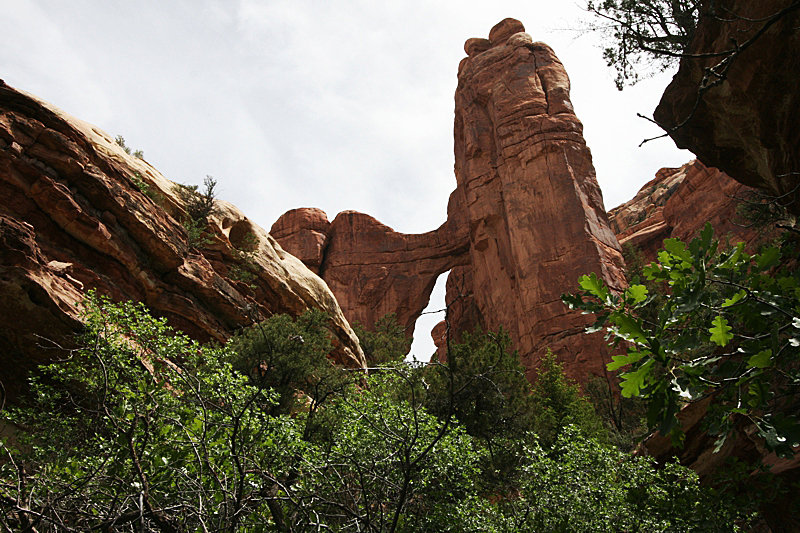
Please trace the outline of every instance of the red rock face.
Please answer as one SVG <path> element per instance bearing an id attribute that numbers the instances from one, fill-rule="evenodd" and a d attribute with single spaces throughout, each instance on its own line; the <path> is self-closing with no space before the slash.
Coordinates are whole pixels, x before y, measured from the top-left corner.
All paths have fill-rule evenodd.
<path id="1" fill-rule="evenodd" d="M 678 146 L 692 151 L 707 166 L 718 168 L 736 180 L 748 186 L 766 189 L 786 203 L 795 215 L 800 214 L 800 127 L 800 104 L 798 100 L 800 75 L 800 10 L 794 4 L 794 10 L 770 27 L 732 62 L 723 83 L 707 92 L 698 103 L 698 90 L 707 68 L 720 62 L 720 57 L 683 58 L 678 72 L 665 91 L 653 117 L 669 129 L 686 121 L 685 125 L 670 133 Z M 720 17 L 702 16 L 687 54 L 707 54 L 731 49 L 733 43 L 744 44 L 762 28 L 764 19 L 790 6 L 790 0 L 720 0 L 716 2 L 716 12 L 726 14 Z M 709 6 L 703 5 L 700 12 L 706 12 Z M 745 18 L 734 21 L 734 14 Z"/>
<path id="2" fill-rule="evenodd" d="M 350 322 L 357 321 L 369 328 L 380 318 L 389 313 L 395 313 L 398 323 L 406 329 L 407 335 L 411 338 L 416 320 L 426 306 L 438 276 L 456 266 L 467 263 L 469 244 L 465 225 L 453 223 L 459 216 L 453 215 L 438 230 L 416 235 L 399 233 L 368 215 L 352 211 L 341 212 L 321 235 L 318 228 L 326 227 L 327 219 L 321 210 L 292 210 L 284 215 L 273 225 L 272 232 L 279 244 L 292 254 L 296 254 L 308 264 L 306 257 L 313 256 L 312 261 L 318 261 L 320 274 L 332 290 Z M 449 208 L 450 214 L 460 212 L 459 194 L 453 193 Z M 320 249 L 320 255 L 310 254 L 309 249 L 315 253 Z"/>
<path id="3" fill-rule="evenodd" d="M 299 314 L 312 307 L 322 308 L 332 317 L 329 324 L 337 347 L 334 356 L 342 363 L 363 367 L 363 356 L 355 336 L 326 285 L 295 258 L 283 252 L 270 236 L 229 203 L 217 201 L 218 214 L 207 224 L 212 243 L 202 250 L 189 247 L 187 234 L 178 220 L 184 216 L 183 202 L 175 193 L 172 184 L 145 162 L 127 155 L 107 134 L 51 106 L 0 82 L 0 295 L 0 378 L 12 394 L 23 381 L 23 370 L 58 354 L 50 349 L 58 344 L 68 348 L 72 333 L 81 327 L 79 303 L 89 288 L 114 299 L 139 301 L 197 340 L 225 340 L 234 330 L 275 313 Z M 237 264 L 234 246 L 242 246 L 246 234 L 252 234 L 257 253 L 252 268 L 253 279 L 245 283 L 234 279 L 231 268 Z M 144 188 L 158 193 L 157 202 L 143 193 Z"/>
<path id="4" fill-rule="evenodd" d="M 507 18 L 490 31 L 489 39 L 469 39 L 464 46 L 468 55 L 459 67 L 455 125 L 456 190 L 451 197 L 447 223 L 435 231 L 420 235 L 400 235 L 367 215 L 351 212 L 340 213 L 332 223 L 320 272 L 333 291 L 349 319 L 359 321 L 369 327 L 382 315 L 393 311 L 410 332 L 417 315 L 424 309 L 437 275 L 457 265 L 448 282 L 448 303 L 452 303 L 451 323 L 454 335 L 480 324 L 489 330 L 507 329 L 531 374 L 548 347 L 562 359 L 570 376 L 585 382 L 588 373 L 601 373 L 606 351 L 603 339 L 584 337 L 585 316 L 568 311 L 559 298 L 563 292 L 576 290 L 578 276 L 594 271 L 613 287 L 624 287 L 623 261 L 614 233 L 610 230 L 591 159 L 569 97 L 569 80 L 562 65 L 548 45 L 533 42 L 519 21 Z M 303 253 L 303 245 L 279 239 L 290 253 Z"/>
<path id="5" fill-rule="evenodd" d="M 276 221 L 270 230 L 270 234 L 279 242 L 284 249 L 291 250 L 293 255 L 302 261 L 309 269 L 318 274 L 322 263 L 324 250 L 327 245 L 330 223 L 325 212 L 316 208 L 299 208 L 287 212 Z"/>
<path id="6" fill-rule="evenodd" d="M 460 65 L 456 104 L 455 134 L 456 178 L 465 195 L 469 222 L 474 300 L 488 330 L 508 329 L 528 371 L 533 372 L 546 348 L 554 350 L 570 376 L 585 382 L 587 374 L 601 372 L 606 349 L 601 339 L 586 338 L 582 330 L 587 318 L 568 311 L 560 299 L 561 293 L 576 289 L 579 276 L 593 271 L 613 287 L 624 287 L 623 261 L 617 241 L 609 226 L 588 148 L 582 136 L 582 128 L 569 99 L 569 80 L 562 64 L 546 44 L 532 41 L 519 22 L 509 18 L 492 28 L 488 42 L 469 40 L 465 47 L 469 56 Z"/>
<path id="7" fill-rule="evenodd" d="M 656 177 L 645 185 L 632 200 L 611 210 L 608 217 L 622 247 L 629 244 L 640 250 L 648 261 L 654 260 L 665 238 L 678 238 L 686 242 L 691 241 L 707 222 L 711 223 L 717 237 L 732 243 L 743 241 L 749 244 L 758 242 L 765 237 L 763 230 L 749 224 L 737 213 L 737 207 L 752 189 L 739 183 L 717 169 L 706 167 L 696 159 L 678 168 L 664 168 L 657 173 Z"/>

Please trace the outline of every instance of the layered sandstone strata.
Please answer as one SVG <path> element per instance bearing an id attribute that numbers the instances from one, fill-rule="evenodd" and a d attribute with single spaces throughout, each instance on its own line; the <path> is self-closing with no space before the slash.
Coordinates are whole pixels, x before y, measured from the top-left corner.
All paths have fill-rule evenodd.
<path id="1" fill-rule="evenodd" d="M 21 384 L 23 369 L 58 354 L 49 348 L 68 345 L 71 334 L 80 328 L 80 303 L 87 290 L 94 289 L 116 300 L 138 300 L 196 339 L 224 341 L 234 330 L 275 313 L 299 314 L 310 308 L 320 308 L 332 317 L 328 325 L 335 337 L 337 360 L 352 366 L 363 366 L 364 360 L 358 341 L 325 283 L 294 257 L 284 252 L 272 238 L 233 206 L 220 200 L 216 202 L 217 211 L 206 228 L 211 241 L 200 250 L 189 245 L 187 232 L 178 221 L 187 215 L 174 185 L 143 160 L 128 156 L 108 134 L 0 81 L 0 211 L 0 314 L 3 324 L 0 334 L 0 377 L 8 389 Z M 249 282 L 237 281 L 230 271 L 241 262 L 235 248 L 247 242 L 254 250 Z"/>
<path id="2" fill-rule="evenodd" d="M 488 40 L 470 39 L 465 45 L 468 54 L 459 67 L 455 125 L 455 168 L 458 187 L 464 191 L 470 227 L 470 254 L 475 302 L 488 330 L 502 327 L 509 331 L 526 367 L 532 371 L 547 348 L 554 350 L 570 375 L 585 382 L 587 373 L 601 372 L 606 347 L 601 337 L 587 338 L 583 332 L 587 317 L 568 311 L 560 299 L 562 293 L 576 289 L 579 276 L 593 271 L 610 286 L 620 288 L 626 285 L 620 248 L 608 222 L 589 150 L 582 136 L 582 127 L 569 98 L 570 83 L 565 69 L 548 45 L 533 41 L 518 21 L 507 18 L 492 29 Z"/>
<path id="3" fill-rule="evenodd" d="M 655 178 L 642 187 L 633 199 L 611 210 L 608 217 L 622 247 L 629 244 L 641 251 L 647 260 L 654 260 L 665 238 L 677 238 L 689 243 L 708 222 L 712 225 L 718 238 L 733 243 L 741 241 L 751 244 L 763 240 L 766 235 L 764 226 L 747 220 L 738 212 L 743 204 L 752 200 L 749 195 L 754 190 L 739 183 L 717 169 L 707 167 L 697 160 L 693 160 L 679 168 L 664 168 L 658 171 Z"/>

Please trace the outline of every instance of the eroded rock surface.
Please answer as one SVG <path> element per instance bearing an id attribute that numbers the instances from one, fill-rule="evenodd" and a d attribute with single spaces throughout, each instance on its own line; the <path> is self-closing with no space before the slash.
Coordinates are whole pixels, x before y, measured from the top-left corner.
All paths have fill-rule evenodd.
<path id="1" fill-rule="evenodd" d="M 12 389 L 21 382 L 21 370 L 43 361 L 55 353 L 46 348 L 68 345 L 71 334 L 80 328 L 79 304 L 87 290 L 94 289 L 115 299 L 140 301 L 195 339 L 223 341 L 236 329 L 276 313 L 299 314 L 310 308 L 321 308 L 332 317 L 329 326 L 335 337 L 335 357 L 344 364 L 363 367 L 364 362 L 358 341 L 325 283 L 293 256 L 284 252 L 271 237 L 232 205 L 218 200 L 218 211 L 207 227 L 212 242 L 200 250 L 189 246 L 187 233 L 178 221 L 186 214 L 172 183 L 144 161 L 127 155 L 108 134 L 0 81 L 0 227 L 0 314 L 4 320 L 0 336 L 0 379 Z M 249 282 L 237 281 L 231 273 L 238 261 L 234 247 L 243 245 L 248 234 L 256 252 Z"/>
<path id="2" fill-rule="evenodd" d="M 569 311 L 560 300 L 561 293 L 576 289 L 578 276 L 594 271 L 613 287 L 624 287 L 623 262 L 617 241 L 609 226 L 590 155 L 569 98 L 569 80 L 562 64 L 546 44 L 533 41 L 518 20 L 506 19 L 492 29 L 488 39 L 470 38 L 464 45 L 468 56 L 460 63 L 455 101 L 455 168 L 457 187 L 450 199 L 447 222 L 440 229 L 421 235 L 400 235 L 367 215 L 351 212 L 340 213 L 331 226 L 319 273 L 327 281 L 349 319 L 361 321 L 368 329 L 381 315 L 393 311 L 408 329 L 424 308 L 438 274 L 456 266 L 447 285 L 453 335 L 479 325 L 491 330 L 507 329 L 532 375 L 545 349 L 551 349 L 562 359 L 570 376 L 585 382 L 589 373 L 601 373 L 606 350 L 602 337 L 586 338 L 582 332 L 588 318 Z M 305 246 L 280 239 L 287 250 L 302 254 Z"/>
<path id="3" fill-rule="evenodd" d="M 292 254 L 303 262 L 309 269 L 318 274 L 323 258 L 324 251 L 328 243 L 328 235 L 330 231 L 330 223 L 325 212 L 316 208 L 297 208 L 289 211 L 280 217 L 273 225 L 270 230 L 270 234 L 287 250 L 291 250 Z"/>
<path id="4" fill-rule="evenodd" d="M 292 210 L 280 217 L 271 231 L 283 248 L 293 254 L 298 254 L 308 265 L 306 250 L 320 241 L 325 243 L 320 259 L 320 274 L 332 290 L 350 323 L 357 321 L 369 328 L 380 318 L 389 313 L 395 313 L 398 324 L 404 327 L 409 337 L 413 334 L 415 321 L 426 306 L 438 276 L 456 266 L 467 262 L 469 245 L 466 226 L 451 222 L 459 218 L 456 214 L 436 230 L 422 234 L 405 234 L 397 232 L 368 215 L 353 211 L 342 212 L 330 223 L 324 236 L 317 237 L 316 230 L 309 230 L 311 217 L 298 217 L 296 213 L 303 210 Z M 305 227 L 295 223 L 296 231 L 283 231 L 289 218 L 302 218 Z M 457 201 L 458 196 L 455 192 L 451 198 L 450 212 L 457 212 L 461 209 Z M 321 211 L 316 210 L 314 223 L 318 229 L 324 226 L 319 218 Z"/>
<path id="5" fill-rule="evenodd" d="M 691 241 L 707 222 L 711 223 L 717 237 L 732 243 L 743 241 L 749 244 L 757 242 L 765 237 L 762 229 L 744 219 L 737 211 L 742 201 L 748 201 L 748 194 L 752 189 L 739 183 L 717 169 L 707 167 L 697 160 L 693 160 L 679 168 L 664 168 L 658 171 L 655 178 L 643 186 L 633 199 L 611 210 L 608 217 L 622 247 L 629 244 L 640 250 L 647 261 L 655 260 L 657 252 L 666 238 L 677 238 L 687 242 Z"/>
<path id="6" fill-rule="evenodd" d="M 538 366 L 539 359 L 548 347 L 556 353 L 570 375 L 584 382 L 588 373 L 601 373 L 605 349 L 602 339 L 586 337 L 583 332 L 587 317 L 568 311 L 560 299 L 561 293 L 576 289 L 579 276 L 593 271 L 613 287 L 624 287 L 623 262 L 617 240 L 609 227 L 589 150 L 582 136 L 582 127 L 569 98 L 570 85 L 566 70 L 548 45 L 533 41 L 519 22 L 509 18 L 494 27 L 489 36 L 491 47 L 481 52 L 467 46 L 469 56 L 460 64 L 456 97 L 455 146 L 457 183 L 465 195 L 470 228 L 472 283 L 475 302 L 487 329 L 495 330 L 502 326 L 509 331 L 529 373 Z"/>
<path id="7" fill-rule="evenodd" d="M 678 146 L 692 151 L 707 166 L 718 168 L 745 185 L 766 189 L 786 203 L 794 214 L 800 214 L 800 135 L 800 92 L 800 7 L 788 0 L 721 0 L 715 3 L 717 16 L 705 15 L 701 17 L 687 54 L 708 54 L 700 57 L 682 59 L 679 70 L 665 91 L 653 117 L 668 129 L 684 124 L 670 133 Z M 698 90 L 709 69 L 724 58 L 711 55 L 744 45 L 764 27 L 769 17 L 789 8 L 787 15 L 770 26 L 731 62 L 722 83 L 706 92 L 698 103 Z M 712 2 L 704 2 L 700 12 L 707 13 Z"/>

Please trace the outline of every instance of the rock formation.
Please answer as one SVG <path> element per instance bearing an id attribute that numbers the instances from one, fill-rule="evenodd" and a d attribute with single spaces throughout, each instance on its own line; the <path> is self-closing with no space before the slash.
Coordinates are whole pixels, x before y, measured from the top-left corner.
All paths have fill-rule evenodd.
<path id="1" fill-rule="evenodd" d="M 702 2 L 700 21 L 686 53 L 706 56 L 681 59 L 680 69 L 664 93 L 653 117 L 669 130 L 678 147 L 690 149 L 707 166 L 718 168 L 745 185 L 765 189 L 788 205 L 795 215 L 800 214 L 800 149 L 800 102 L 798 90 L 800 76 L 800 5 L 788 0 L 722 0 L 715 2 L 717 17 L 709 13 L 710 2 Z M 742 51 L 717 70 L 725 78 L 719 85 L 710 89 L 698 100 L 699 90 L 710 69 L 726 58 L 712 55 L 732 49 L 739 45 Z M 769 18 L 785 10 L 785 16 L 773 22 Z"/>
<path id="2" fill-rule="evenodd" d="M 382 224 L 371 216 L 353 211 L 339 213 L 332 223 L 328 223 L 325 213 L 317 209 L 295 209 L 281 216 L 272 227 L 271 233 L 284 249 L 299 257 L 310 266 L 319 264 L 319 272 L 334 293 L 348 320 L 370 327 L 380 318 L 389 313 L 395 313 L 397 322 L 405 328 L 409 338 L 413 333 L 415 321 L 426 306 L 436 280 L 440 274 L 468 261 L 469 242 L 466 226 L 454 224 L 452 215 L 438 230 L 416 235 L 399 233 Z M 451 198 L 450 213 L 459 212 L 462 208 L 454 203 L 458 197 L 455 193 Z M 328 227 L 324 234 L 319 230 Z"/>
<path id="3" fill-rule="evenodd" d="M 696 159 L 678 168 L 664 168 L 658 171 L 655 178 L 643 186 L 633 199 L 609 211 L 609 221 L 621 245 L 630 244 L 640 250 L 648 261 L 654 260 L 665 238 L 673 237 L 688 242 L 702 229 L 707 222 L 711 223 L 717 237 L 734 243 L 740 241 L 753 244 L 764 236 L 757 226 L 747 224 L 744 218 L 737 214 L 737 208 L 752 189 L 737 182 L 717 169 L 706 167 Z"/>
<path id="4" fill-rule="evenodd" d="M 335 357 L 345 365 L 364 366 L 363 354 L 354 334 L 325 283 L 291 255 L 284 252 L 269 235 L 230 204 L 217 200 L 217 211 L 206 228 L 213 241 L 201 250 L 188 246 L 187 232 L 178 221 L 186 216 L 181 198 L 175 194 L 175 186 L 146 162 L 126 154 L 111 137 L 96 128 L 0 81 L 0 238 L 0 314 L 4 323 L 0 335 L 0 378 L 11 393 L 22 381 L 22 370 L 57 354 L 48 348 L 68 345 L 71 334 L 80 328 L 80 301 L 90 288 L 117 300 L 139 300 L 175 327 L 200 340 L 224 341 L 233 331 L 257 319 L 284 312 L 297 315 L 310 308 L 321 308 L 332 317 L 328 325 L 335 337 Z M 254 278 L 246 283 L 234 280 L 230 269 L 238 263 L 235 247 L 243 245 L 249 233 L 256 252 L 250 270 Z"/>
<path id="5" fill-rule="evenodd" d="M 475 301 L 488 330 L 503 327 L 509 331 L 528 371 L 533 370 L 547 347 L 553 350 L 564 363 L 567 373 L 583 382 L 588 372 L 602 372 L 602 353 L 605 347 L 600 337 L 591 340 L 582 333 L 587 318 L 567 311 L 560 299 L 561 293 L 575 289 L 579 276 L 593 271 L 613 287 L 624 287 L 623 263 L 616 238 L 609 228 L 589 149 L 582 136 L 582 128 L 569 99 L 569 80 L 562 64 L 546 44 L 533 41 L 518 21 L 507 18 L 492 29 L 488 39 L 471 39 L 464 45 L 468 54 L 459 67 L 455 127 L 456 181 L 465 194 L 470 229 L 470 253 Z"/>
<path id="6" fill-rule="evenodd" d="M 366 215 L 347 211 L 337 216 L 331 224 L 320 270 L 350 320 L 358 320 L 369 327 L 386 312 L 396 312 L 400 324 L 409 327 L 424 308 L 437 275 L 456 266 L 449 279 L 452 329 L 455 334 L 479 323 L 492 331 L 502 327 L 508 331 L 531 373 L 547 347 L 558 353 L 570 375 L 584 382 L 590 372 L 601 372 L 606 349 L 602 338 L 586 338 L 583 333 L 586 317 L 568 311 L 559 298 L 563 292 L 576 289 L 578 276 L 594 271 L 613 287 L 624 286 L 623 262 L 617 240 L 609 227 L 590 154 L 569 98 L 569 80 L 562 64 L 547 45 L 532 40 L 518 20 L 506 19 L 493 28 L 488 39 L 469 39 L 464 46 L 468 56 L 459 64 L 455 119 L 455 167 L 457 187 L 451 196 L 447 222 L 437 230 L 421 235 L 401 235 Z M 311 228 L 298 221 L 294 229 L 286 231 L 289 212 L 272 229 L 286 250 L 304 256 L 309 245 L 290 240 L 289 235 L 308 234 Z"/>
<path id="7" fill-rule="evenodd" d="M 324 251 L 328 243 L 328 236 L 330 229 L 330 224 L 324 211 L 316 208 L 297 208 L 289 211 L 280 217 L 271 228 L 270 233 L 286 250 L 291 250 L 293 255 L 299 259 L 310 269 L 317 274 L 322 263 Z"/>

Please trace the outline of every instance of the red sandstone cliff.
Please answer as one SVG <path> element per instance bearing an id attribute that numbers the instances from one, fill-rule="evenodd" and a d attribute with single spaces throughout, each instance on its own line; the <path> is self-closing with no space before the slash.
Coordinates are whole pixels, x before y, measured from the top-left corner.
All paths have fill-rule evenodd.
<path id="1" fill-rule="evenodd" d="M 79 327 L 79 303 L 87 290 L 94 289 L 115 299 L 141 301 L 175 327 L 200 340 L 225 340 L 234 330 L 275 313 L 299 314 L 309 308 L 321 308 L 332 317 L 328 325 L 335 337 L 336 357 L 342 363 L 362 367 L 363 355 L 354 334 L 327 286 L 296 258 L 284 252 L 267 233 L 229 203 L 217 201 L 218 214 L 212 217 L 207 228 L 212 242 L 200 250 L 188 246 L 187 233 L 178 221 L 185 215 L 182 200 L 174 193 L 174 185 L 144 161 L 127 155 L 106 133 L 0 81 L 0 218 L 0 370 L 0 378 L 9 389 L 21 384 L 23 369 L 42 361 L 54 352 L 43 348 L 65 343 Z M 254 278 L 246 283 L 232 279 L 230 269 L 236 262 L 235 246 L 241 246 L 247 234 L 253 235 L 257 252 L 252 267 Z M 142 192 L 146 188 L 158 194 L 158 204 Z"/>
<path id="2" fill-rule="evenodd" d="M 389 311 L 397 314 L 399 323 L 412 331 L 414 322 L 425 307 L 437 276 L 453 267 L 448 284 L 451 323 L 454 334 L 480 324 L 490 329 L 506 328 L 529 371 L 533 370 L 547 347 L 561 358 L 569 375 L 582 381 L 592 372 L 601 373 L 607 347 L 600 336 L 586 338 L 582 332 L 588 318 L 568 310 L 560 300 L 561 293 L 576 289 L 578 276 L 594 270 L 612 287 L 625 285 L 620 248 L 608 222 L 589 151 L 569 98 L 569 80 L 562 64 L 547 45 L 532 40 L 518 20 L 506 19 L 492 29 L 488 39 L 469 39 L 464 46 L 468 55 L 459 66 L 455 105 L 455 168 L 457 187 L 451 196 L 447 221 L 440 229 L 420 235 L 399 234 L 367 215 L 348 211 L 338 215 L 322 238 L 320 230 L 324 225 L 308 212 L 291 211 L 276 222 L 271 231 L 283 247 L 303 258 L 311 267 L 318 263 L 320 275 L 327 281 L 349 320 L 358 320 L 368 327 Z"/>
<path id="3" fill-rule="evenodd" d="M 608 217 L 622 247 L 629 244 L 639 249 L 647 260 L 654 260 L 665 238 L 678 238 L 688 243 L 707 222 L 711 223 L 717 237 L 733 243 L 743 241 L 749 244 L 759 241 L 764 235 L 758 227 L 751 225 L 737 213 L 738 206 L 752 189 L 737 182 L 717 169 L 706 167 L 696 159 L 678 168 L 664 168 L 658 171 L 655 178 L 643 186 L 633 199 L 611 210 Z"/>
<path id="4" fill-rule="evenodd" d="M 706 165 L 716 167 L 744 185 L 765 189 L 788 205 L 795 215 L 800 214 L 800 109 L 798 95 L 800 71 L 800 4 L 793 0 L 719 0 L 713 2 L 707 0 L 702 3 L 699 23 L 686 53 L 697 57 L 686 57 L 681 60 L 679 71 L 666 89 L 653 117 L 666 128 L 679 147 L 689 149 Z M 698 92 L 703 80 L 718 81 L 708 70 L 727 57 L 718 54 L 740 46 L 743 50 L 716 70 L 724 76 L 719 85 L 710 89 L 698 101 Z M 782 13 L 782 18 L 772 20 L 771 16 Z"/>

